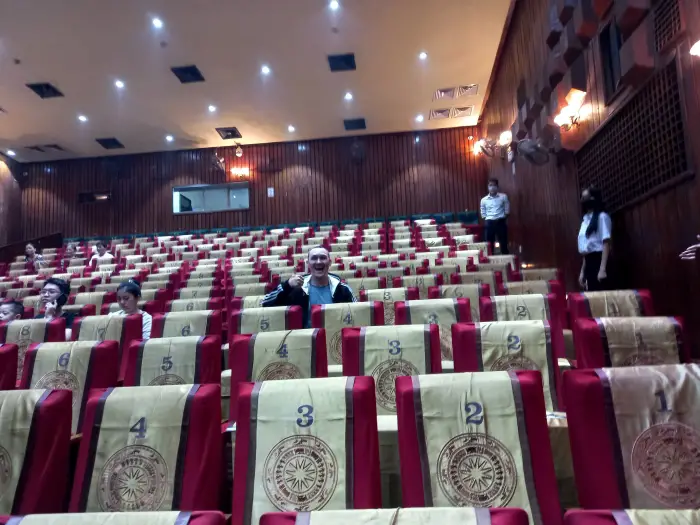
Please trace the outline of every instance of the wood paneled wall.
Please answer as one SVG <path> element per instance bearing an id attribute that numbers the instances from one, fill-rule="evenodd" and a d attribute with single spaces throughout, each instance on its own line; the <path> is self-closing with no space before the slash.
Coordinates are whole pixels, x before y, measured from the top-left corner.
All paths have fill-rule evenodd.
<path id="1" fill-rule="evenodd" d="M 677 255 L 700 234 L 700 184 L 696 177 L 613 214 L 613 245 L 612 276 L 620 287 L 646 288 L 652 291 L 658 314 L 684 316 L 695 346 L 700 342 L 700 310 L 696 296 L 700 291 L 700 264 L 681 262 Z M 574 161 L 558 163 L 553 159 L 547 166 L 536 167 L 521 159 L 516 159 L 514 171 L 506 161 L 490 158 L 489 174 L 499 178 L 503 189 L 510 193 L 513 212 L 513 234 L 515 242 L 522 245 L 524 259 L 543 266 L 556 265 L 566 270 L 569 290 L 575 290 L 580 263 L 576 241 L 580 221 L 579 186 Z M 516 89 L 523 79 L 527 84 L 542 78 L 550 52 L 545 41 L 549 30 L 549 0 L 518 0 L 485 110 L 484 132 L 492 137 L 509 128 L 517 116 Z M 614 118 L 614 112 L 629 101 L 633 93 L 624 92 L 607 107 L 604 102 L 602 67 L 597 36 L 583 52 L 587 76 L 587 101 L 593 103 L 593 116 L 579 128 L 563 133 L 562 142 L 574 150 L 584 144 L 608 118 Z M 690 29 L 677 43 L 673 50 L 678 60 L 683 90 L 691 164 L 693 171 L 700 165 L 700 58 L 689 56 L 689 50 L 698 34 Z M 680 0 L 687 28 L 700 27 L 700 4 L 695 0 Z"/>
<path id="2" fill-rule="evenodd" d="M 11 160 L 5 161 L 0 158 L 0 247 L 23 239 L 22 233 L 21 218 L 21 194 L 20 185 L 11 173 L 11 169 L 17 166 Z"/>
<path id="3" fill-rule="evenodd" d="M 238 159 L 232 147 L 29 164 L 23 166 L 24 171 L 22 195 L 24 238 L 59 231 L 67 237 L 137 233 L 251 225 L 273 225 L 290 222 L 315 221 L 476 209 L 481 195 L 485 193 L 486 166 L 482 159 L 474 156 L 469 136 L 476 134 L 475 128 L 454 128 L 437 131 L 318 140 L 306 142 L 244 146 L 244 156 Z M 228 171 L 232 167 L 250 167 L 250 210 L 173 216 L 172 209 L 172 186 L 233 181 Z M 110 191 L 112 201 L 78 205 L 78 192 Z M 223 172 L 214 165 L 214 153 L 225 158 L 227 172 Z M 274 187 L 274 198 L 268 198 L 267 190 Z"/>

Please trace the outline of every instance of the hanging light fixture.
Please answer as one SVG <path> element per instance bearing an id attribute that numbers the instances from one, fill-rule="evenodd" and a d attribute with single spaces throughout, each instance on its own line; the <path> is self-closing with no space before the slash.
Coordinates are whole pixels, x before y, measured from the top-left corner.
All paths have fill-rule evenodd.
<path id="1" fill-rule="evenodd" d="M 239 158 L 243 156 L 243 150 L 240 144 L 236 143 L 237 148 L 236 146 L 235 155 Z"/>

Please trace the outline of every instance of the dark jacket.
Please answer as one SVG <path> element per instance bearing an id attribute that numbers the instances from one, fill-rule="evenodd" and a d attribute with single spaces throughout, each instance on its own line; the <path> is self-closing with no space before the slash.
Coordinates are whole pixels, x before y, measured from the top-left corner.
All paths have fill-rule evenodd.
<path id="1" fill-rule="evenodd" d="M 262 303 L 262 307 L 283 306 L 300 306 L 303 314 L 304 327 L 310 326 L 309 289 L 311 276 L 306 274 L 302 286 L 297 288 L 292 288 L 287 281 L 281 284 L 272 292 L 266 295 Z M 350 287 L 341 281 L 339 277 L 329 273 L 329 281 L 333 303 L 345 303 L 356 302 L 356 299 Z"/>

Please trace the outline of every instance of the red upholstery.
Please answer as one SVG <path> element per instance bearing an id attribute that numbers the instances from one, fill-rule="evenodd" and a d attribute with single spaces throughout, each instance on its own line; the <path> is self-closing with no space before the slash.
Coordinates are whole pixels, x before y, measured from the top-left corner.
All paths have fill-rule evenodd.
<path id="1" fill-rule="evenodd" d="M 212 310 L 209 316 L 206 331 L 204 335 L 215 335 L 222 336 L 222 316 L 220 311 Z M 170 312 L 172 313 L 159 314 L 152 316 L 152 325 L 151 338 L 158 338 L 162 337 L 164 325 L 168 315 L 175 315 L 182 312 Z"/>
<path id="2" fill-rule="evenodd" d="M 255 334 L 236 334 L 231 337 L 229 345 L 229 367 L 231 368 L 230 409 L 229 417 L 232 422 L 236 422 L 239 384 L 252 381 L 251 372 L 251 360 L 255 338 Z M 315 329 L 310 350 L 310 359 L 315 357 L 312 367 L 317 373 L 312 377 L 328 377 L 326 334 L 324 329 Z"/>
<path id="3" fill-rule="evenodd" d="M 103 292 L 102 304 L 112 303 L 117 301 L 116 295 L 116 291 L 111 292 Z M 75 304 L 76 296 L 74 293 L 69 296 L 68 304 Z M 93 292 L 96 293 L 98 292 Z"/>
<path id="4" fill-rule="evenodd" d="M 202 298 L 209 297 L 213 298 L 220 297 L 224 296 L 224 289 L 218 286 L 214 286 L 209 288 L 196 288 L 197 292 L 197 298 Z M 184 299 L 190 297 L 184 297 L 187 293 L 183 290 L 190 290 L 186 288 L 182 288 L 174 292 L 174 299 Z"/>
<path id="5" fill-rule="evenodd" d="M 569 510 L 565 515 L 564 522 L 565 525 L 619 525 L 622 523 L 627 523 L 627 520 L 620 522 L 614 516 L 618 513 L 625 514 L 624 511 L 598 510 L 577 510 Z M 670 510 L 666 511 L 670 513 L 674 511 Z"/>
<path id="6" fill-rule="evenodd" d="M 187 363 L 194 365 L 194 377 L 192 383 L 197 384 L 220 384 L 221 378 L 221 337 L 217 334 L 203 337 L 199 337 L 195 343 L 196 347 L 196 354 L 194 358 L 194 363 Z M 126 365 L 126 370 L 124 378 L 124 386 L 146 386 L 141 384 L 141 366 L 143 353 L 148 350 L 148 341 L 141 341 L 137 340 L 130 344 L 125 355 Z"/>
<path id="7" fill-rule="evenodd" d="M 568 328 L 567 303 L 566 294 L 562 282 L 554 280 L 547 281 L 549 289 L 549 293 L 553 294 L 556 297 L 557 309 L 562 317 L 561 320 L 561 325 L 563 329 Z M 508 287 L 504 284 L 503 291 L 503 295 L 511 295 Z"/>
<path id="8" fill-rule="evenodd" d="M 11 390 L 15 388 L 18 368 L 18 346 L 15 344 L 0 344 L 0 390 Z"/>
<path id="9" fill-rule="evenodd" d="M 572 327 L 578 318 L 591 318 L 591 313 L 586 299 L 583 293 L 568 293 L 568 306 Z M 636 290 L 637 297 L 641 308 L 641 316 L 654 316 L 655 312 L 651 295 L 650 290 Z"/>
<path id="10" fill-rule="evenodd" d="M 471 322 L 471 312 L 469 299 L 461 298 L 459 299 L 453 299 L 456 309 L 457 322 Z M 411 324 L 409 306 L 406 301 L 397 301 L 395 304 L 395 324 L 400 325 Z"/>
<path id="11" fill-rule="evenodd" d="M 612 366 L 608 349 L 603 325 L 597 319 L 585 318 L 579 318 L 574 325 L 574 335 L 577 363 L 577 368 L 600 368 Z M 679 350 L 679 363 L 691 363 L 690 347 L 687 343 L 688 340 L 682 317 L 669 318 L 674 320 L 676 325 L 676 332 Z"/>
<path id="12" fill-rule="evenodd" d="M 384 304 L 380 301 L 373 301 L 371 306 L 372 310 L 372 325 L 384 325 Z M 317 328 L 324 328 L 324 312 L 323 305 L 313 305 L 311 311 L 311 326 Z"/>
<path id="13" fill-rule="evenodd" d="M 124 316 L 123 320 L 120 340 L 118 341 L 119 345 L 119 350 L 120 368 L 119 379 L 122 380 L 124 376 L 126 361 L 122 358 L 128 347 L 133 341 L 142 339 L 142 316 L 139 314 Z M 75 318 L 73 325 L 71 339 L 74 341 L 80 340 L 80 336 L 81 324 L 85 318 Z M 103 316 L 93 316 L 90 322 L 97 322 L 97 318 Z"/>
<path id="14" fill-rule="evenodd" d="M 119 356 L 118 342 L 114 341 L 101 341 L 93 345 L 83 388 L 83 398 L 74 402 L 80 403 L 81 409 L 77 428 L 81 427 L 82 420 L 90 389 L 116 387 L 118 382 Z M 25 358 L 22 377 L 19 384 L 19 389 L 28 389 L 33 388 L 32 383 L 36 384 L 37 378 L 32 381 L 32 375 L 37 352 L 43 344 L 33 344 L 28 348 Z"/>
<path id="15" fill-rule="evenodd" d="M 434 287 L 429 287 L 428 292 L 428 299 L 438 299 L 442 298 L 441 287 L 439 286 L 432 286 Z M 490 286 L 487 284 L 482 284 L 481 286 L 480 297 L 490 296 Z"/>
<path id="16" fill-rule="evenodd" d="M 96 315 L 96 305 L 92 304 L 86 304 L 81 306 L 81 307 L 75 314 L 76 317 L 85 317 L 92 316 Z"/>
<path id="17" fill-rule="evenodd" d="M 562 523 L 557 485 L 546 419 L 541 374 L 537 371 L 512 371 L 520 386 L 525 430 L 531 455 L 532 476 L 535 493 L 544 525 L 557 525 Z M 417 392 L 414 388 L 414 377 L 403 376 L 396 379 L 399 450 L 403 503 L 405 507 L 424 506 L 431 503 L 425 501 L 423 468 L 421 464 L 421 448 L 425 446 L 421 442 L 416 421 L 417 415 L 415 401 Z M 423 423 L 428 424 L 429 420 L 424 419 Z"/>
<path id="18" fill-rule="evenodd" d="M 64 512 L 68 486 L 69 452 L 71 429 L 71 392 L 63 390 L 50 390 L 38 401 L 34 411 L 21 474 L 15 493 L 11 513 L 19 515 L 37 513 Z M 12 412 L 8 406 L 8 413 Z M 6 402 L 11 402 L 9 398 Z"/>
<path id="19" fill-rule="evenodd" d="M 347 444 L 352 443 L 352 487 L 345 490 L 352 495 L 352 508 L 379 508 L 381 504 L 378 439 L 375 391 L 374 380 L 370 377 L 354 377 L 352 385 L 352 393 L 346 392 L 346 401 L 352 403 L 352 433 L 346 437 Z M 257 422 L 255 415 L 251 413 L 253 396 L 253 391 L 259 383 L 244 383 L 240 385 L 238 407 L 236 444 L 234 456 L 233 512 L 231 521 L 232 525 L 253 525 L 246 522 L 245 516 L 250 514 L 249 506 L 252 502 L 249 497 L 256 482 L 254 474 L 255 458 L 253 449 Z M 326 381 L 325 378 L 311 381 Z"/>
<path id="20" fill-rule="evenodd" d="M 363 356 L 365 351 L 364 327 L 351 327 L 342 329 L 342 349 L 343 371 L 343 376 L 355 376 L 360 375 L 360 360 Z M 429 325 L 429 339 L 428 343 L 430 355 L 430 373 L 442 373 L 442 363 L 439 330 L 438 325 Z M 398 325 L 394 328 L 401 331 L 401 326 Z"/>
<path id="21" fill-rule="evenodd" d="M 285 330 L 294 330 L 303 328 L 303 316 L 301 307 L 297 306 L 287 306 L 285 314 Z M 240 323 L 241 315 L 243 315 L 244 310 L 235 310 L 231 312 L 229 323 L 229 338 L 233 337 L 234 334 L 240 334 Z"/>
<path id="22" fill-rule="evenodd" d="M 503 277 L 501 271 L 494 271 L 494 279 L 496 283 L 496 295 L 503 295 L 505 291 L 503 287 Z M 450 280 L 451 284 L 462 284 L 462 280 L 460 274 L 452 274 Z M 463 273 L 468 273 L 467 271 Z"/>
<path id="23" fill-rule="evenodd" d="M 65 341 L 65 318 L 58 318 L 50 321 L 46 324 L 46 328 L 44 342 L 58 342 Z M 12 321 L 5 323 L 0 323 L 0 344 L 6 343 L 7 331 L 7 327 Z M 75 330 L 75 325 L 72 329 Z"/>
<path id="24" fill-rule="evenodd" d="M 484 521 L 484 524 L 495 525 L 528 525 L 528 518 L 527 513 L 520 509 L 500 509 L 493 508 L 489 509 L 480 509 L 490 515 L 490 521 Z M 268 513 L 263 515 L 260 521 L 260 525 L 296 525 L 297 516 L 297 512 L 281 512 L 277 513 Z M 327 520 L 331 524 L 333 515 L 328 515 Z M 401 512 L 406 513 L 410 509 L 401 509 Z M 394 509 L 385 509 L 391 513 Z M 457 525 L 455 524 L 445 524 L 448 525 Z M 416 523 L 420 523 L 419 519 Z"/>
<path id="25" fill-rule="evenodd" d="M 562 321 L 565 317 L 565 313 L 560 310 L 562 303 L 556 295 L 552 294 L 545 295 L 546 308 L 549 313 L 549 320 L 551 327 L 552 343 L 556 358 L 566 358 L 566 351 L 563 336 L 563 326 Z M 494 301 L 491 296 L 480 297 L 480 322 L 487 322 L 497 321 L 496 316 L 496 309 L 494 305 Z"/>
<path id="26" fill-rule="evenodd" d="M 172 510 L 195 510 L 214 509 L 218 507 L 220 480 L 219 472 L 221 463 L 220 406 L 220 398 L 221 394 L 219 385 L 191 385 L 181 429 L 180 448 L 177 465 L 168 465 L 174 470 L 175 482 L 175 490 L 173 497 Z M 83 435 L 79 449 L 69 510 L 71 512 L 84 512 L 94 466 L 96 447 L 102 427 L 109 431 L 109 422 L 103 421 L 103 412 L 105 403 L 110 395 L 118 389 L 95 389 L 90 392 L 82 431 Z M 172 404 L 170 396 L 163 393 L 161 400 L 163 410 L 167 410 Z M 148 446 L 150 441 L 147 436 L 138 440 L 139 445 Z M 134 407 L 134 422 L 139 418 L 138 407 Z M 160 388 L 158 387 L 131 387 L 135 388 Z"/>
<path id="27" fill-rule="evenodd" d="M 417 287 L 407 287 L 406 290 L 406 300 L 419 300 L 419 291 Z M 366 291 L 360 291 L 360 301 L 364 302 L 368 300 Z"/>

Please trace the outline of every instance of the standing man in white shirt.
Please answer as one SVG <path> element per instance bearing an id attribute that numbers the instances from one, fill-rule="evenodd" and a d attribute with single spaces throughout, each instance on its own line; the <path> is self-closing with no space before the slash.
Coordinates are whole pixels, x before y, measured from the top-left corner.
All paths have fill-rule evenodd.
<path id="1" fill-rule="evenodd" d="M 488 184 L 488 195 L 482 198 L 480 205 L 481 216 L 485 223 L 485 229 L 486 241 L 490 243 L 491 247 L 491 252 L 494 253 L 494 242 L 498 241 L 500 248 L 500 253 L 505 255 L 509 254 L 508 243 L 507 222 L 507 218 L 510 213 L 510 205 L 507 195 L 499 192 L 498 179 L 490 178 Z"/>

